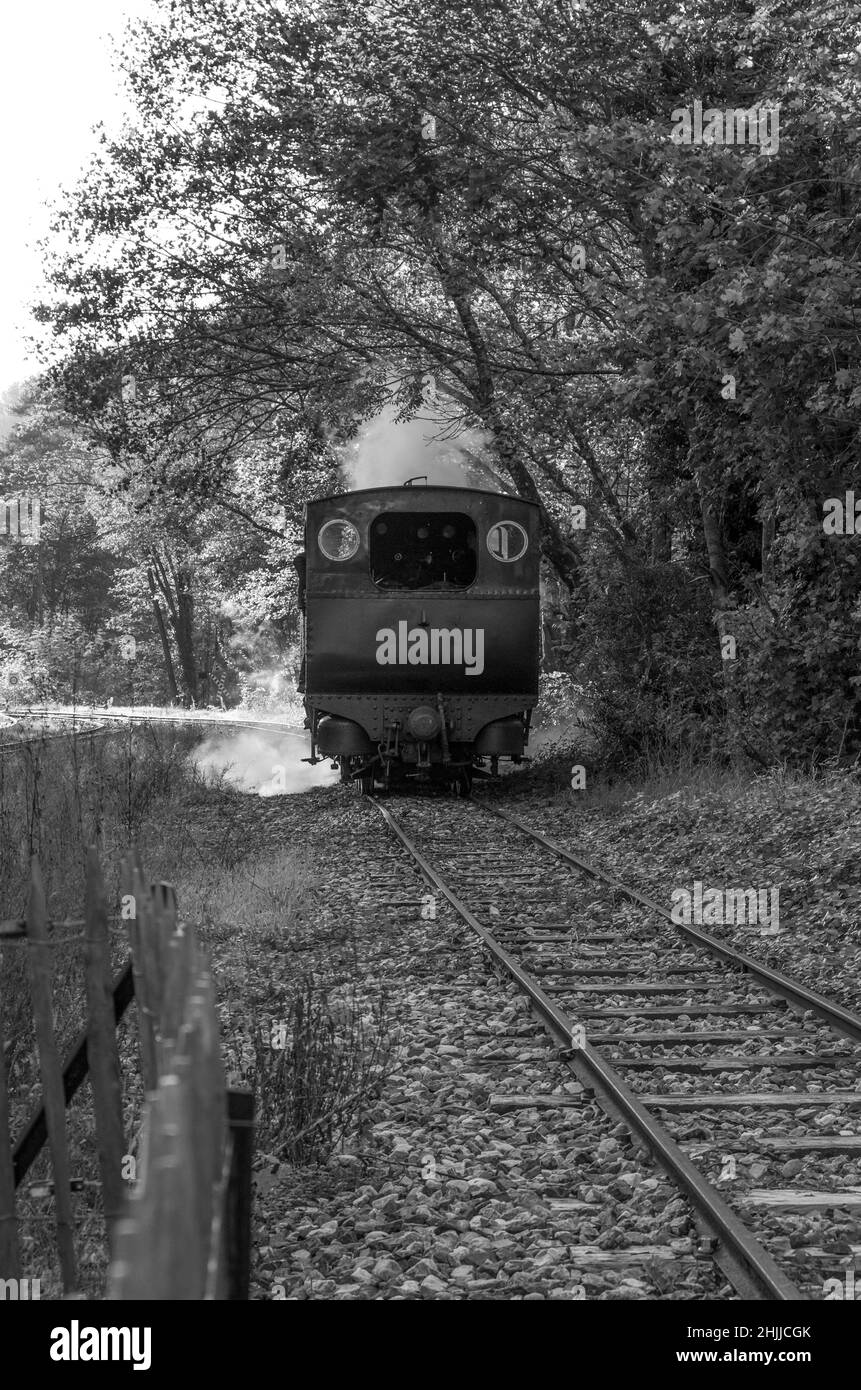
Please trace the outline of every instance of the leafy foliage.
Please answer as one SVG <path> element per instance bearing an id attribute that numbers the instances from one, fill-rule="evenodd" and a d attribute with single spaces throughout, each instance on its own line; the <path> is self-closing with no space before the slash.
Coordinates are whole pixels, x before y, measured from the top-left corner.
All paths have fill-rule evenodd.
<path id="1" fill-rule="evenodd" d="M 858 564 L 813 543 L 825 500 L 850 488 L 859 439 L 858 91 L 861 13 L 853 2 L 836 23 L 829 3 L 724 12 L 702 4 L 614 5 L 611 25 L 596 3 L 516 5 L 405 0 L 340 7 L 268 0 L 162 0 L 153 19 L 128 35 L 121 62 L 137 103 L 136 126 L 109 140 L 81 185 L 57 210 L 58 239 L 48 250 L 50 293 L 39 311 L 62 347 L 51 376 L 69 409 L 119 469 L 138 504 L 195 506 L 195 531 L 211 544 L 212 508 L 229 509 L 257 533 L 262 548 L 230 557 L 241 589 L 275 621 L 283 553 L 272 547 L 272 512 L 281 506 L 294 528 L 303 499 L 333 486 L 340 445 L 388 401 L 407 418 L 422 409 L 423 383 L 432 376 L 440 431 L 481 428 L 490 462 L 520 495 L 540 504 L 544 556 L 570 595 L 577 630 L 569 665 L 596 688 L 612 756 L 638 757 L 650 741 L 801 758 L 860 747 L 857 686 Z M 676 143 L 671 128 L 697 101 L 704 110 L 753 113 L 748 143 Z M 197 651 L 180 662 L 187 698 L 196 698 Z M 722 659 L 725 636 L 736 638 L 735 667 Z"/>

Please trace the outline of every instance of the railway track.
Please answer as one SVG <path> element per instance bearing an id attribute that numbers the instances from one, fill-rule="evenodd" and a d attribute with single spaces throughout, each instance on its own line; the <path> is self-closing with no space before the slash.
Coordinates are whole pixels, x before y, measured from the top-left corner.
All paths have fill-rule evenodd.
<path id="1" fill-rule="evenodd" d="M 525 994 L 574 1075 L 676 1182 L 696 1212 L 705 1247 L 741 1297 L 788 1301 L 824 1297 L 825 1279 L 861 1253 L 861 1048 L 861 1018 L 694 927 L 676 926 L 663 906 L 562 848 L 510 814 L 475 799 L 460 802 L 428 797 L 373 803 L 429 885 L 480 939 L 497 966 Z M 821 1166 L 814 1189 L 778 1184 L 783 1167 L 794 1173 L 810 1163 Z M 552 1107 L 572 1103 L 557 1094 L 532 1093 L 519 1099 L 522 1105 Z M 829 1235 L 819 1241 L 804 1235 L 804 1222 L 812 1213 L 823 1213 Z"/>
<path id="2" fill-rule="evenodd" d="M 83 737 L 92 738 L 116 733 L 127 727 L 143 725 L 168 725 L 176 727 L 210 726 L 223 731 L 234 729 L 255 729 L 302 738 L 308 737 L 298 731 L 270 721 L 240 720 L 229 716 L 209 713 L 190 714 L 185 711 L 172 711 L 152 710 L 136 712 L 123 710 L 99 709 L 86 710 L 79 707 L 72 711 L 64 709 L 56 710 L 34 707 L 11 708 L 7 712 L 12 719 L 66 720 L 70 722 L 70 728 L 48 733 L 43 730 L 36 734 L 19 737 L 4 738 L 0 729 L 0 754 L 26 746 Z"/>
<path id="3" fill-rule="evenodd" d="M 95 725 L 95 727 L 77 728 L 67 730 L 50 732 L 40 731 L 40 733 L 26 736 L 0 739 L 0 755 L 26 747 L 64 741 L 72 737 L 92 739 L 115 733 L 119 730 L 114 726 Z"/>

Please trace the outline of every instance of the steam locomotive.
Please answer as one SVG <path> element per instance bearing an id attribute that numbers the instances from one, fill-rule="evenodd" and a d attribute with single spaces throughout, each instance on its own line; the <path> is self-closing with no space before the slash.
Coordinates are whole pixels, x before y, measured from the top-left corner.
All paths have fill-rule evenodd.
<path id="1" fill-rule="evenodd" d="M 500 757 L 520 761 L 527 743 L 532 709 L 537 701 L 540 647 L 538 507 L 519 499 L 485 490 L 410 484 L 368 489 L 312 501 L 306 508 L 305 553 L 297 558 L 303 626 L 302 692 L 312 741 L 310 762 L 329 757 L 340 767 L 342 781 L 355 781 L 364 793 L 410 779 L 444 782 L 456 794 L 468 793 L 474 773 L 495 775 Z"/>

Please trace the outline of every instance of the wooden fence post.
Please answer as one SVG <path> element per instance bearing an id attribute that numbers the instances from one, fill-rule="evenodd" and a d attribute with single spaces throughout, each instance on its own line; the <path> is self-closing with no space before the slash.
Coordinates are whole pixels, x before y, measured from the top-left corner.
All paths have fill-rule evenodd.
<path id="1" fill-rule="evenodd" d="M 5 1058 L 5 1037 L 4 1033 L 2 995 L 0 995 L 0 1279 L 20 1278 L 20 1266 L 15 1205 L 14 1167 L 11 1144 L 8 1080 Z"/>
<path id="2" fill-rule="evenodd" d="M 5 1066 L 2 1005 L 0 997 L 0 1279 L 21 1277 L 14 1193 L 47 1138 L 52 1159 L 57 1243 L 64 1290 L 72 1293 L 76 1285 L 72 1200 L 65 1123 L 65 1108 L 89 1071 L 92 1081 L 97 1148 L 110 1250 L 109 1297 L 179 1300 L 247 1299 L 249 1290 L 253 1098 L 250 1092 L 226 1091 L 214 987 L 208 954 L 198 946 L 192 928 L 178 923 L 176 895 L 169 883 L 145 887 L 140 862 L 123 865 L 125 884 L 134 891 L 135 915 L 129 922 L 133 956 L 111 987 L 111 947 L 107 904 L 97 849 L 88 850 L 84 918 L 87 1020 L 61 1069 L 53 1018 L 54 954 L 39 864 L 34 854 L 24 933 L 43 1100 L 26 1123 L 15 1149 L 11 1150 L 8 1081 Z M 148 1083 L 141 1147 L 141 1180 L 128 1199 L 122 1176 L 123 1138 L 120 1064 L 115 1029 L 137 985 L 141 993 L 141 1061 Z"/>
<path id="3" fill-rule="evenodd" d="M 76 1287 L 76 1277 L 70 1178 L 65 1128 L 65 1102 L 63 1076 L 53 1026 L 52 982 L 53 970 L 42 877 L 35 854 L 31 861 L 31 885 L 26 917 L 30 979 L 47 1132 L 52 1158 L 57 1242 L 64 1290 L 69 1293 Z"/>
<path id="4" fill-rule="evenodd" d="M 88 1011 L 87 1046 L 104 1208 L 109 1244 L 113 1249 L 115 1223 L 121 1214 L 124 1203 L 122 1164 L 124 1149 L 120 1062 L 117 1042 L 110 958 L 110 943 L 107 907 L 98 855 L 93 845 L 88 852 L 85 899 L 85 962 Z"/>
<path id="5" fill-rule="evenodd" d="M 127 919 L 131 953 L 135 996 L 137 1003 L 137 1016 L 141 1073 L 145 1093 L 154 1090 L 158 1077 L 153 1010 L 147 991 L 148 982 L 144 965 L 144 942 L 151 930 L 148 896 L 145 891 L 142 876 L 127 859 L 123 864 L 123 897 L 131 896 L 134 904 L 134 917 Z"/>
<path id="6" fill-rule="evenodd" d="M 250 1242 L 252 1199 L 254 1112 L 254 1096 L 250 1090 L 237 1088 L 228 1091 L 228 1122 L 231 1139 L 231 1163 L 226 1202 L 226 1238 L 228 1279 L 227 1296 L 229 1300 L 244 1301 L 249 1298 L 251 1253 Z"/>

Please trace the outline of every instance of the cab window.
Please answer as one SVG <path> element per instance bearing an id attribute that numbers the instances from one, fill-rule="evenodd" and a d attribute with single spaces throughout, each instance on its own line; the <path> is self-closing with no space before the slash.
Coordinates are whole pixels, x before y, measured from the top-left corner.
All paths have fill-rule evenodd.
<path id="1" fill-rule="evenodd" d="M 409 512 L 395 512 L 380 514 L 371 524 L 369 553 L 371 578 L 378 587 L 386 589 L 464 589 L 475 581 L 477 570 L 477 544 L 475 524 L 469 516 L 457 513 Z"/>

